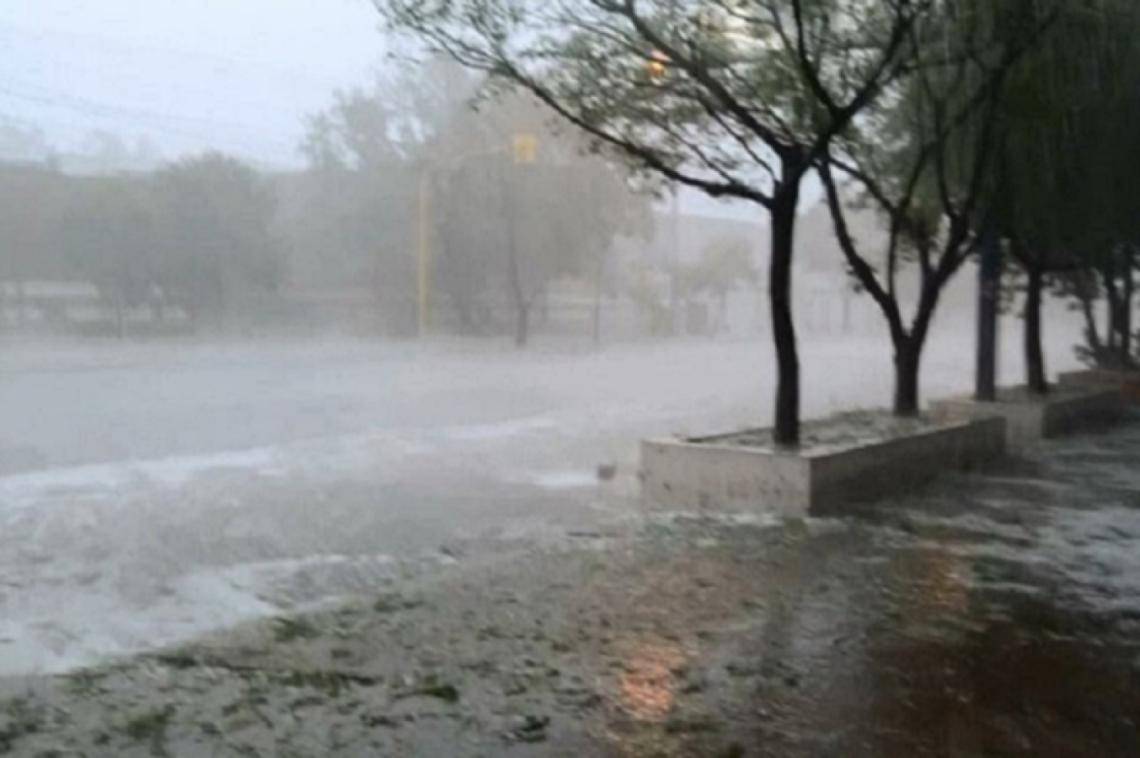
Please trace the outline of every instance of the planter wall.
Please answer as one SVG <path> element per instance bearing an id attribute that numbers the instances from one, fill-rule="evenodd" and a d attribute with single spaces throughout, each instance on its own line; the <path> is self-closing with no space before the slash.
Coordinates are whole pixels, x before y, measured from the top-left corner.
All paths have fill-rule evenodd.
<path id="1" fill-rule="evenodd" d="M 937 426 L 892 439 L 814 451 L 772 451 L 757 447 L 719 443 L 717 438 L 648 440 L 641 443 L 643 498 L 648 506 L 666 509 L 766 513 L 788 516 L 820 515 L 840 511 L 844 504 L 906 491 L 927 481 L 943 470 L 978 466 L 1003 454 L 1006 434 L 1004 419 L 986 418 Z"/>
<path id="2" fill-rule="evenodd" d="M 1045 438 L 1063 435 L 1086 429 L 1098 428 L 1119 420 L 1122 412 L 1121 394 L 1117 390 L 1094 386 L 1084 387 L 1070 385 L 1059 387 L 1043 397 L 1033 396 L 1022 389 L 1001 391 L 997 402 L 979 402 L 971 398 L 954 398 L 933 402 L 931 412 L 936 417 L 949 421 L 957 421 L 989 417 L 1000 417 L 1006 421 L 1007 437 L 1006 445 L 1009 450 L 1021 450 Z"/>
<path id="3" fill-rule="evenodd" d="M 1127 403 L 1140 405 L 1140 371 L 1115 370 L 1109 369 L 1089 369 L 1087 370 L 1061 373 L 1057 379 L 1062 386 L 1073 386 L 1119 388 L 1123 398 Z"/>

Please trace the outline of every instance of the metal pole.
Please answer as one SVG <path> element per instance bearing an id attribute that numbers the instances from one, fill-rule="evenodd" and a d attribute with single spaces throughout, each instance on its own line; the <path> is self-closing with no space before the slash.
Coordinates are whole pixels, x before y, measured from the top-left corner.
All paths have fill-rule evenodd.
<path id="1" fill-rule="evenodd" d="M 681 217 L 679 196 L 680 186 L 674 186 L 673 191 L 672 214 L 672 237 L 669 258 L 669 294 L 670 334 L 676 336 L 679 330 L 678 302 L 679 296 L 677 279 L 680 254 L 680 221 Z"/>
<path id="2" fill-rule="evenodd" d="M 417 294 L 418 334 L 422 337 L 427 335 L 429 325 L 430 251 L 429 229 L 430 201 L 430 174 L 426 169 L 421 173 L 418 200 L 418 240 L 417 263 Z"/>
<path id="3" fill-rule="evenodd" d="M 978 292 L 976 374 L 975 399 L 981 402 L 994 402 L 996 398 L 998 319 L 998 309 L 1000 294 L 1000 277 L 1002 262 L 1002 253 L 999 239 L 991 224 L 984 232 L 980 252 Z"/>

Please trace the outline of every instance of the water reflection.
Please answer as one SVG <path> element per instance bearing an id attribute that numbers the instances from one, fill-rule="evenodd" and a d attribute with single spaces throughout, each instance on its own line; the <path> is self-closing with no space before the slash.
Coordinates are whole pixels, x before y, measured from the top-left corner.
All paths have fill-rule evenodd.
<path id="1" fill-rule="evenodd" d="M 657 722 L 665 720 L 675 705 L 678 683 L 677 673 L 686 662 L 687 656 L 678 644 L 659 640 L 641 640 L 636 643 L 625 661 L 624 668 L 619 678 L 620 705 L 633 718 L 644 721 Z"/>

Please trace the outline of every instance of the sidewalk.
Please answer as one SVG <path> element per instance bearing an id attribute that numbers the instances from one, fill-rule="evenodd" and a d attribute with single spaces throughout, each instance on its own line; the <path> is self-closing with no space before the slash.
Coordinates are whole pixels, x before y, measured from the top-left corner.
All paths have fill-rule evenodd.
<path id="1" fill-rule="evenodd" d="M 334 610 L 241 627 L 174 649 L 63 677 L 0 682 L 0 755 L 446 756 L 511 755 L 810 756 L 1135 755 L 1140 728 L 1140 423 L 1111 432 L 1054 443 L 985 475 L 950 475 L 919 496 L 878 504 L 857 518 L 777 524 L 670 517 L 621 522 L 510 556 L 474 555 L 427 577 L 392 583 Z"/>

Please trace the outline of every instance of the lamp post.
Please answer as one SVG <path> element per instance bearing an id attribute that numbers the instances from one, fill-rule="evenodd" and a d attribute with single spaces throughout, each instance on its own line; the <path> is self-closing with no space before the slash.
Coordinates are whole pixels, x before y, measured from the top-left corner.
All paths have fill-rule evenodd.
<path id="1" fill-rule="evenodd" d="M 667 252 L 668 263 L 669 291 L 668 297 L 669 301 L 669 336 L 675 336 L 678 331 L 679 296 L 677 278 L 677 270 L 680 254 L 680 187 L 674 185 L 672 189 L 671 216 L 671 238 Z M 649 55 L 645 65 L 646 73 L 654 83 L 662 81 L 667 75 L 670 61 L 668 56 L 660 50 L 653 50 Z"/>
<path id="2" fill-rule="evenodd" d="M 418 202 L 419 206 L 418 219 L 417 274 L 417 318 L 418 336 L 426 336 L 429 327 L 430 315 L 430 286 L 431 250 L 429 237 L 430 231 L 430 169 L 425 169 L 421 174 L 418 192 Z"/>
<path id="3" fill-rule="evenodd" d="M 680 235 L 681 208 L 680 203 L 680 187 L 675 186 L 673 192 L 671 214 L 671 242 L 669 250 L 669 294 L 670 336 L 676 336 L 681 329 L 679 322 L 683 323 L 679 317 L 679 302 L 680 296 L 677 279 L 679 262 L 681 252 Z"/>

